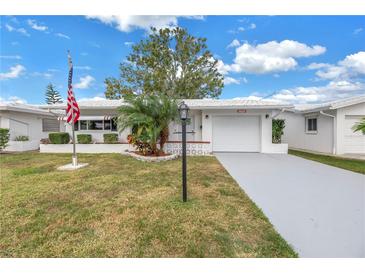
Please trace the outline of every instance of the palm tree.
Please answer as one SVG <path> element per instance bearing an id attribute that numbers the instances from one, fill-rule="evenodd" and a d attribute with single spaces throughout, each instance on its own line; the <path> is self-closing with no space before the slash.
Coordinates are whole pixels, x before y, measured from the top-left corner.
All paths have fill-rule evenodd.
<path id="1" fill-rule="evenodd" d="M 176 119 L 178 113 L 176 102 L 165 96 L 147 95 L 138 95 L 140 96 L 131 95 L 125 97 L 126 105 L 119 108 L 120 114 L 118 118 L 118 129 L 122 131 L 128 128 L 132 129 L 132 133 L 136 139 L 149 144 L 152 154 L 159 154 L 159 150 L 157 146 L 158 141 L 160 141 L 160 151 L 162 151 L 164 145 L 167 140 L 169 132 L 168 131 L 168 126 L 170 122 Z"/>
<path id="2" fill-rule="evenodd" d="M 355 131 L 353 132 L 360 131 L 364 134 L 365 134 L 365 117 L 363 118 L 362 118 L 360 122 L 357 123 L 351 128 Z"/>

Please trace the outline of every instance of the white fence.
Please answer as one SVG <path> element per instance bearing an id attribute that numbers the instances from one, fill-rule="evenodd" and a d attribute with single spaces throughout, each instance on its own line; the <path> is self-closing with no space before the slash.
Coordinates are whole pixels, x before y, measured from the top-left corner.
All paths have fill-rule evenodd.
<path id="1" fill-rule="evenodd" d="M 131 149 L 131 146 L 128 144 L 76 144 L 77 153 L 126 153 L 126 151 Z M 73 149 L 73 145 L 71 144 L 40 144 L 40 152 L 43 153 L 72 153 Z"/>
<path id="2" fill-rule="evenodd" d="M 187 142 L 186 146 L 187 150 L 187 155 L 196 156 L 208 155 L 212 154 L 209 142 Z M 181 155 L 182 153 L 182 143 L 180 142 L 166 142 L 164 150 L 168 153 Z"/>

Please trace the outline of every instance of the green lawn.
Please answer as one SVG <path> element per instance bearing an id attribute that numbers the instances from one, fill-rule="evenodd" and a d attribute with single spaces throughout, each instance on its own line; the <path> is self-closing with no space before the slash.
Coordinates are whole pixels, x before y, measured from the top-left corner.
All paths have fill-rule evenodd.
<path id="1" fill-rule="evenodd" d="M 364 160 L 360 160 L 344 158 L 339 157 L 335 156 L 330 156 L 317 154 L 306 152 L 295 150 L 289 150 L 289 154 L 295 155 L 300 157 L 319 162 L 329 165 L 356 172 L 363 174 L 365 174 L 365 162 Z"/>
<path id="2" fill-rule="evenodd" d="M 79 161 L 91 163 L 89 167 L 76 171 L 56 171 L 56 167 L 70 162 L 70 155 L 57 154 L 24 153 L 1 155 L 0 257 L 297 257 L 292 249 L 281 237 L 263 214 L 239 187 L 214 157 L 188 157 L 188 182 L 189 202 L 181 203 L 181 161 L 177 160 L 160 163 L 144 163 L 127 156 L 117 154 L 79 155 Z"/>

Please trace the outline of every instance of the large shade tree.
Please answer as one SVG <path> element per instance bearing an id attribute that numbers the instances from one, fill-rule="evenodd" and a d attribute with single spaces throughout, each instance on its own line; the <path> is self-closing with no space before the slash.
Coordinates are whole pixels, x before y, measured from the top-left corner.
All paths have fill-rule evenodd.
<path id="1" fill-rule="evenodd" d="M 105 80 L 106 87 L 105 96 L 109 99 L 118 99 L 123 97 L 127 94 L 162 94 L 174 98 L 203 98 L 208 97 L 215 98 L 220 95 L 223 87 L 223 76 L 217 71 L 217 62 L 207 48 L 206 38 L 201 38 L 195 37 L 189 34 L 186 29 L 177 27 L 172 29 L 168 28 L 158 30 L 154 28 L 151 29 L 151 34 L 145 39 L 133 46 L 132 53 L 128 56 L 126 61 L 120 64 L 120 79 L 110 77 Z"/>

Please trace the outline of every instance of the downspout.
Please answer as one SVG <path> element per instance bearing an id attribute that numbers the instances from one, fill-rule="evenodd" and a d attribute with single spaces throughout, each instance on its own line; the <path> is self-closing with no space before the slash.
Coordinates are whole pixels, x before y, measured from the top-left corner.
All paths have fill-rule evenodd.
<path id="1" fill-rule="evenodd" d="M 287 109 L 284 108 L 279 111 L 281 112 L 279 112 L 273 116 L 272 115 L 272 119 L 276 118 L 278 116 L 287 110 Z"/>
<path id="2" fill-rule="evenodd" d="M 326 116 L 332 118 L 333 118 L 333 124 L 332 133 L 333 141 L 332 152 L 335 156 L 336 152 L 335 139 L 335 116 L 333 115 L 331 115 L 322 111 L 319 112 L 319 113 L 324 116 Z"/>

